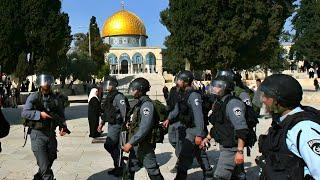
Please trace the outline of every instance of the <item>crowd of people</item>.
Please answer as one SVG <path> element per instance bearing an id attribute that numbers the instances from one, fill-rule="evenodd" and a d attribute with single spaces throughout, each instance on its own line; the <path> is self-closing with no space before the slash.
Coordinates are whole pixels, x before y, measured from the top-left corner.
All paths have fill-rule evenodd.
<path id="1" fill-rule="evenodd" d="M 207 88 L 201 87 L 194 79 L 193 73 L 189 71 L 182 71 L 176 75 L 175 84 L 165 96 L 167 105 L 164 112 L 159 107 L 147 94 L 151 87 L 149 81 L 144 78 L 136 78 L 130 83 L 128 91 L 137 102 L 131 107 L 126 96 L 117 90 L 118 82 L 114 77 L 106 77 L 102 89 L 105 95 L 99 98 L 99 90 L 95 88 L 91 89 L 88 101 L 88 117 L 90 129 L 90 137 L 95 138 L 100 136 L 104 126 L 107 122 L 108 134 L 104 143 L 104 148 L 112 156 L 114 168 L 107 172 L 111 175 L 125 179 L 134 179 L 135 174 L 141 167 L 145 168 L 151 180 L 164 180 L 155 156 L 156 143 L 163 142 L 164 131 L 168 131 L 169 142 L 175 150 L 177 161 L 170 171 L 176 174 L 175 180 L 186 180 L 194 158 L 198 161 L 203 172 L 203 180 L 247 179 L 244 167 L 245 159 L 245 147 L 249 156 L 251 147 L 257 142 L 262 155 L 256 160 L 261 169 L 260 179 L 320 179 L 320 112 L 313 108 L 300 105 L 303 91 L 298 81 L 289 75 L 277 74 L 266 77 L 264 81 L 257 80 L 257 88 L 255 93 L 243 84 L 240 77 L 231 70 L 220 70 Z M 21 114 L 25 121 L 25 125 L 29 127 L 27 132 L 31 140 L 31 147 L 39 167 L 38 172 L 34 175 L 34 179 L 55 179 L 51 168 L 54 161 L 57 157 L 57 143 L 55 129 L 59 126 L 59 134 L 63 136 L 70 132 L 67 127 L 64 114 L 65 102 L 55 93 L 51 90 L 54 80 L 52 76 L 43 74 L 37 77 L 37 83 L 40 88 L 38 92 L 31 94 L 28 98 Z M 258 113 L 264 103 L 272 117 L 272 123 L 267 134 L 256 137 L 255 128 L 258 122 Z M 214 169 L 208 157 L 207 151 L 213 139 L 219 146 L 220 155 Z M 127 159 L 123 157 L 125 153 L 129 153 Z"/>
<path id="2" fill-rule="evenodd" d="M 22 81 L 19 89 L 16 81 L 14 79 L 13 81 L 7 76 L 2 76 L 0 80 L 0 107 L 8 107 L 17 108 L 20 98 L 20 92 L 33 92 L 37 91 L 37 89 L 33 81 L 31 84 L 31 86 L 29 89 L 30 83 L 29 79 L 26 78 L 23 82 Z"/>

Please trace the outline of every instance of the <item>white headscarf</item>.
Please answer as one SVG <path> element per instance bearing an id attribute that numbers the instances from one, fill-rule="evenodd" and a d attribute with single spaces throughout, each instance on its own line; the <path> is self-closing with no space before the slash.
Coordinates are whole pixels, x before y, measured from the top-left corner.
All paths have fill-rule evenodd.
<path id="1" fill-rule="evenodd" d="M 91 98 L 95 97 L 96 98 L 97 98 L 99 102 L 99 99 L 96 94 L 98 91 L 98 89 L 96 88 L 92 88 L 90 94 L 89 95 L 88 102 L 90 102 Z"/>

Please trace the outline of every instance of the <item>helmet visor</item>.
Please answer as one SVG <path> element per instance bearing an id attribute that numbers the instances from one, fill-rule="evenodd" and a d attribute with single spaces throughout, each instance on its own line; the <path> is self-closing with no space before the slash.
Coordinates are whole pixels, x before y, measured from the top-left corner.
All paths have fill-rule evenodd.
<path id="1" fill-rule="evenodd" d="M 54 80 L 53 76 L 49 75 L 46 75 L 42 74 L 38 76 L 37 81 L 37 85 L 40 86 L 52 86 L 54 82 Z"/>
<path id="2" fill-rule="evenodd" d="M 210 85 L 208 89 L 208 92 L 209 94 L 220 95 L 224 94 L 225 90 L 227 85 L 225 81 L 217 80 L 213 80 Z"/>
<path id="3" fill-rule="evenodd" d="M 111 88 L 114 89 L 117 87 L 117 83 L 111 80 L 108 80 L 104 82 L 103 87 L 103 91 L 107 91 L 111 89 Z"/>

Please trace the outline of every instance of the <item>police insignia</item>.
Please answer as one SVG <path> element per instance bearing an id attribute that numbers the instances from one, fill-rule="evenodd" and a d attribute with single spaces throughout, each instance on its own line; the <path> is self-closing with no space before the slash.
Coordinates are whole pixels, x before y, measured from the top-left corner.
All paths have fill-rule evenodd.
<path id="1" fill-rule="evenodd" d="M 238 117 L 242 116 L 241 115 L 241 109 L 238 107 L 237 107 L 233 109 L 234 114 Z"/>
<path id="2" fill-rule="evenodd" d="M 246 99 L 243 101 L 247 104 L 245 105 L 251 106 L 251 104 L 250 99 Z"/>
<path id="3" fill-rule="evenodd" d="M 148 108 L 144 108 L 143 110 L 143 114 L 146 116 L 150 114 L 150 109 Z"/>
<path id="4" fill-rule="evenodd" d="M 313 152 L 320 156 L 320 139 L 315 139 L 308 141 L 308 144 L 310 148 L 311 148 Z"/>
<path id="5" fill-rule="evenodd" d="M 120 104 L 124 105 L 125 104 L 125 100 L 120 100 Z"/>
<path id="6" fill-rule="evenodd" d="M 199 104 L 199 99 L 195 99 L 194 101 L 196 106 L 200 105 Z"/>

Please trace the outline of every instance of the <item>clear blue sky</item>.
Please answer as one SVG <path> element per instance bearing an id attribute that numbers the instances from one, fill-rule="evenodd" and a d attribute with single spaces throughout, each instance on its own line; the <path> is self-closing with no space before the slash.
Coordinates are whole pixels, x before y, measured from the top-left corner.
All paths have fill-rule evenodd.
<path id="1" fill-rule="evenodd" d="M 101 30 L 104 22 L 107 18 L 117 11 L 121 10 L 121 0 L 62 0 L 62 10 L 69 14 L 70 21 L 70 25 L 72 29 L 72 34 L 79 32 L 87 32 L 87 30 L 91 16 L 95 16 L 100 29 Z M 125 0 L 125 9 L 130 11 L 134 13 L 140 17 L 143 21 L 146 27 L 148 38 L 147 45 L 152 46 L 159 46 L 163 47 L 163 43 L 166 37 L 169 33 L 166 28 L 160 22 L 160 12 L 168 6 L 168 0 Z M 285 29 L 290 31 L 292 29 L 290 20 L 287 21 L 284 27 Z"/>
<path id="2" fill-rule="evenodd" d="M 72 34 L 79 32 L 87 32 L 87 30 L 91 16 L 96 16 L 98 25 L 101 31 L 105 20 L 110 16 L 121 9 L 121 0 L 62 0 L 62 10 L 69 14 L 69 23 L 72 29 Z M 125 9 L 130 11 L 134 13 L 141 18 L 145 25 L 148 37 L 147 45 L 152 46 L 159 46 L 163 47 L 163 43 L 166 37 L 169 33 L 166 28 L 160 22 L 160 12 L 168 6 L 168 0 L 125 0 Z"/>

